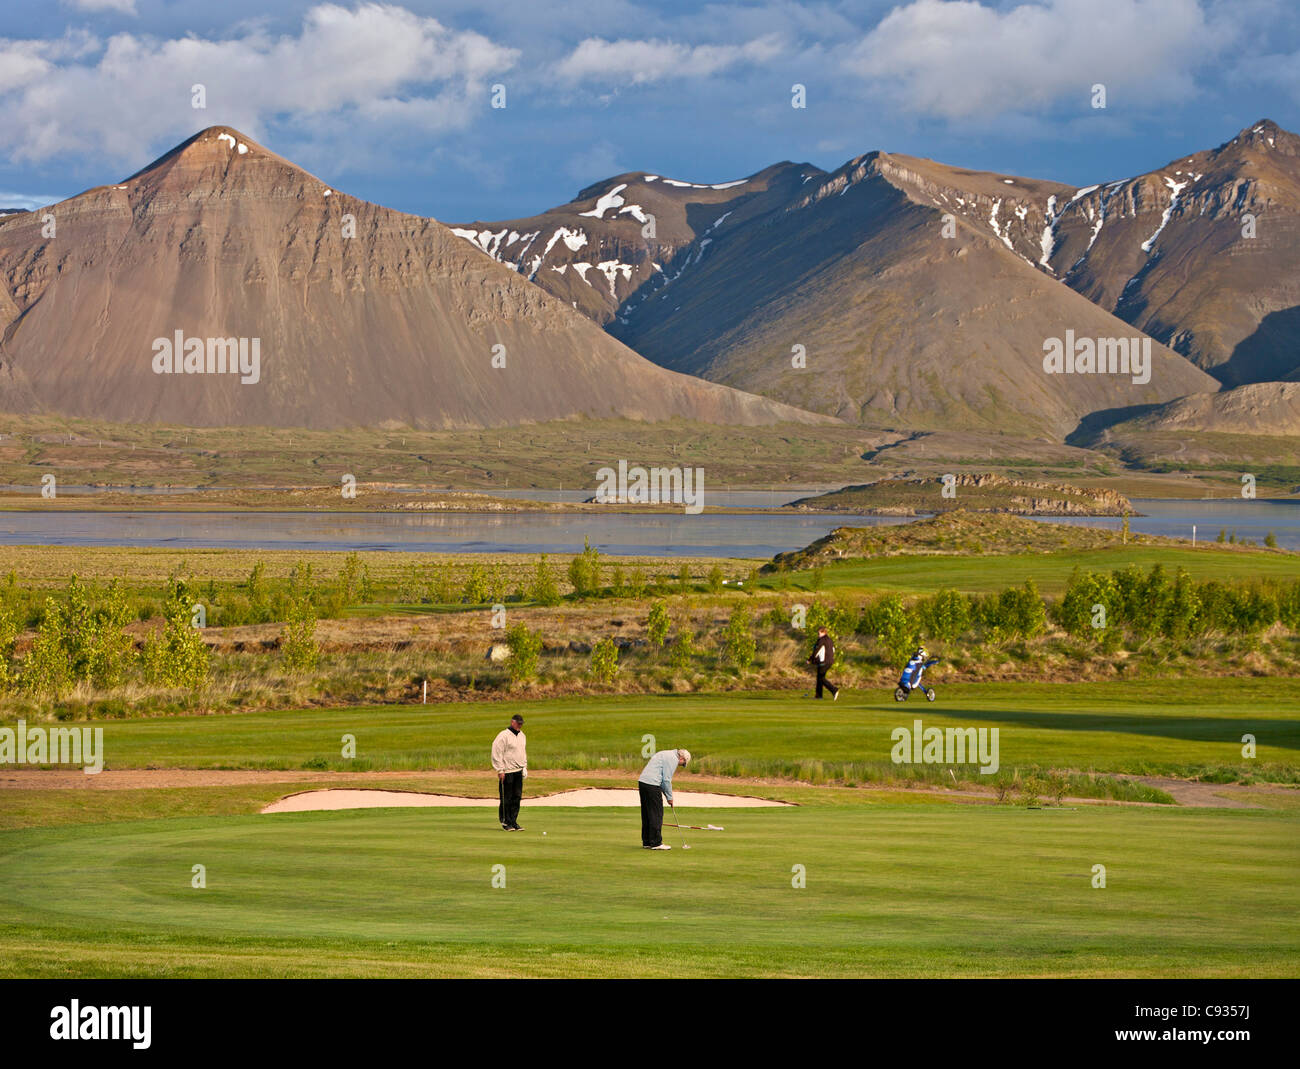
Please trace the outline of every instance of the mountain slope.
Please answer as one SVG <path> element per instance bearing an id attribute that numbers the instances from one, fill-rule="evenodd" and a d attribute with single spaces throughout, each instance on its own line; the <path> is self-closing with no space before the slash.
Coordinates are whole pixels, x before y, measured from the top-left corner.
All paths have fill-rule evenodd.
<path id="1" fill-rule="evenodd" d="M 1180 352 L 1228 385 L 1279 379 L 1300 369 L 1300 138 L 1263 119 L 1216 149 L 1195 153 L 1148 174 L 1088 190 L 1068 205 L 1057 226 L 1058 241 L 1050 263 L 1071 287 Z"/>
<path id="2" fill-rule="evenodd" d="M 609 323 L 634 294 L 646 293 L 681 272 L 700 246 L 707 249 L 710 231 L 722 221 L 763 213 L 788 200 L 807 178 L 824 173 L 815 167 L 785 162 L 741 180 L 712 184 L 686 182 L 644 172 L 626 173 L 583 189 L 573 201 L 536 216 L 489 223 L 450 224 L 453 232 L 601 324 Z"/>
<path id="3" fill-rule="evenodd" d="M 1137 332 L 1056 280 L 1018 247 L 1034 236 L 1042 259 L 1045 218 L 1032 219 L 1026 204 L 1066 196 L 1069 187 L 984 175 L 879 152 L 856 158 L 832 174 L 811 177 L 792 201 L 743 220 L 726 220 L 710 232 L 711 242 L 679 277 L 624 313 L 609 330 L 655 362 L 846 419 L 909 426 L 983 430 L 1016 428 L 1018 432 L 1061 439 L 1090 413 L 1156 403 L 1218 387 L 1216 382 L 1176 354 L 1154 344 L 1149 383 L 1118 375 L 1050 375 L 1043 370 L 1044 342 L 1051 337 L 1128 338 Z M 791 366 L 795 346 L 806 351 L 806 370 Z"/>
<path id="4" fill-rule="evenodd" d="M 201 132 L 121 184 L 93 189 L 53 207 L 58 236 L 46 239 L 34 214 L 0 220 L 0 406 L 11 411 L 45 411 L 113 420 L 212 425 L 473 427 L 584 416 L 750 423 L 817 418 L 778 404 L 664 371 L 619 344 L 583 315 L 470 248 L 443 225 L 349 198 L 232 129 L 217 126 Z M 256 339 L 261 350 L 257 381 L 245 384 L 233 374 L 158 374 L 154 369 L 156 339 L 173 339 L 177 331 L 194 339 Z"/>

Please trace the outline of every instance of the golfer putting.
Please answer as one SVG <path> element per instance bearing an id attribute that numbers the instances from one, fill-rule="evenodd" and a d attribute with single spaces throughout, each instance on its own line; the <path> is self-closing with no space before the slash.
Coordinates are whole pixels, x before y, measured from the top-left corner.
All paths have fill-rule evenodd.
<path id="1" fill-rule="evenodd" d="M 665 799 L 673 805 L 672 782 L 674 773 L 689 762 L 691 755 L 689 751 L 684 749 L 659 750 L 651 757 L 640 776 L 638 782 L 642 823 L 642 843 L 644 849 L 669 850 L 670 846 L 662 842 L 663 814 L 663 804 Z"/>

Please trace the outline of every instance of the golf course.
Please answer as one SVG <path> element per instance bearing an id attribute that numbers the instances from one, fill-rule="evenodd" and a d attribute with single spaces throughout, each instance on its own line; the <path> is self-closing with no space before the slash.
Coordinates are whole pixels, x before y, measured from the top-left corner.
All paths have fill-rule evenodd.
<path id="1" fill-rule="evenodd" d="M 76 725 L 103 730 L 104 771 L 4 769 L 0 831 L 0 974 L 7 976 L 962 976 L 1291 976 L 1300 950 L 1294 887 L 1300 868 L 1300 681 L 1289 678 L 1057 684 L 959 684 L 943 687 L 938 702 L 898 705 L 888 691 L 846 692 L 834 703 L 791 692 L 598 697 L 115 719 Z M 503 835 L 492 807 L 377 808 L 264 815 L 262 809 L 288 794 L 341 785 L 493 800 L 496 776 L 484 769 L 491 738 L 515 712 L 525 717 L 531 753 L 519 834 Z M 722 825 L 723 831 L 664 830 L 672 852 L 642 851 L 635 808 L 530 806 L 530 799 L 586 787 L 634 787 L 648 735 L 652 747 L 689 746 L 697 757 L 675 782 L 683 823 Z M 918 719 L 928 727 L 998 728 L 1000 768 L 987 776 L 937 765 L 893 762 L 891 732 Z M 699 790 L 782 801 L 782 808 L 692 809 L 689 797 Z M 1055 798 L 1034 779 L 1068 768 Z M 1258 741 L 1254 758 L 1242 758 L 1243 735 Z M 340 757 L 345 735 L 355 738 L 355 757 Z"/>

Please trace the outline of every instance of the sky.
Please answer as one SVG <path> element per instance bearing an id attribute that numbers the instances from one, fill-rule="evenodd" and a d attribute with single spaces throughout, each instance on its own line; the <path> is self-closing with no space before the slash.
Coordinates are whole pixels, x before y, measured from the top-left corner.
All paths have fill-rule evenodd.
<path id="1" fill-rule="evenodd" d="M 400 3 L 232 0 L 58 0 L 28 5 L 4 0 L 0 54 L 0 207 L 37 207 L 127 176 L 203 127 L 228 124 L 350 194 L 394 208 L 455 223 L 521 217 L 567 202 L 587 185 L 633 169 L 710 184 L 741 178 L 783 159 L 829 169 L 879 148 L 967 167 L 1086 185 L 1145 172 L 1191 152 L 1219 145 L 1262 117 L 1300 130 L 1300 5 L 1291 0 L 929 0 L 826 2 L 771 0 L 696 3 L 662 0 L 406 0 Z"/>

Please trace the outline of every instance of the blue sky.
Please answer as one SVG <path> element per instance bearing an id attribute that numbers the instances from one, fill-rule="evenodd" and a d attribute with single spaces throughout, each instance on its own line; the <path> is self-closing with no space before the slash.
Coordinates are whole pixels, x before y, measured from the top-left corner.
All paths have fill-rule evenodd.
<path id="1" fill-rule="evenodd" d="M 626 170 L 646 170 L 691 181 L 725 182 L 786 159 L 831 168 L 877 147 L 976 168 L 1087 184 L 1150 170 L 1188 152 L 1218 145 L 1262 116 L 1300 130 L 1300 6 L 1289 0 L 927 0 L 835 2 L 784 0 L 690 4 L 666 0 L 406 0 L 394 4 L 185 0 L 70 0 L 22 7 L 8 0 L 0 46 L 0 206 L 33 206 L 124 177 L 205 125 L 230 124 L 346 192 L 402 210 L 456 222 L 531 214 L 567 201 L 584 185 Z M 793 85 L 806 86 L 806 108 L 791 107 Z M 1106 86 L 1106 108 L 1091 106 L 1095 84 Z M 193 85 L 205 86 L 206 109 L 193 108 Z M 495 85 L 505 85 L 505 108 L 490 107 Z"/>

